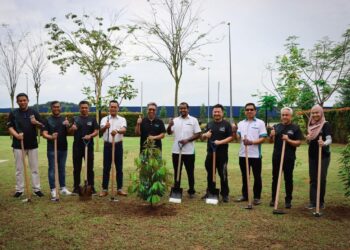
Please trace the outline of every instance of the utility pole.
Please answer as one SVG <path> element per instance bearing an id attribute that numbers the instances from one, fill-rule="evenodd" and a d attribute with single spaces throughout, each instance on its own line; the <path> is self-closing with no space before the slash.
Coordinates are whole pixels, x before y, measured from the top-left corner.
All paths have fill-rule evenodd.
<path id="1" fill-rule="evenodd" d="M 210 73 L 209 73 L 210 71 L 210 67 L 208 67 L 208 97 L 207 112 L 207 123 L 209 123 L 210 115 Z"/>
<path id="2" fill-rule="evenodd" d="M 220 81 L 218 81 L 218 86 L 217 99 L 217 103 L 220 103 Z"/>
<path id="3" fill-rule="evenodd" d="M 25 73 L 26 77 L 26 93 L 28 97 L 28 73 Z"/>
<path id="4" fill-rule="evenodd" d="M 229 39 L 229 67 L 230 83 L 230 122 L 232 125 L 233 121 L 233 117 L 232 100 L 232 79 L 231 62 L 231 43 L 230 26 L 230 22 L 228 22 Z"/>
<path id="5" fill-rule="evenodd" d="M 140 108 L 140 112 L 143 113 L 143 82 L 141 82 L 141 99 Z"/>

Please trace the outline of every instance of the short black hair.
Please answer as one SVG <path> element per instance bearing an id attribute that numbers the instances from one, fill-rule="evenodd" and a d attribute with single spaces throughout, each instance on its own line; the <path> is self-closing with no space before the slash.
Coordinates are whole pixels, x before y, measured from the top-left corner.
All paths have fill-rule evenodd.
<path id="1" fill-rule="evenodd" d="M 187 107 L 188 110 L 189 106 L 187 102 L 181 102 L 179 105 L 179 106 L 184 105 Z"/>
<path id="2" fill-rule="evenodd" d="M 220 108 L 223 112 L 224 110 L 224 109 L 223 105 L 219 104 L 217 104 L 213 106 L 213 110 L 215 108 Z"/>
<path id="3" fill-rule="evenodd" d="M 147 108 L 150 106 L 155 106 L 157 109 L 157 104 L 155 102 L 151 102 L 147 104 Z"/>
<path id="4" fill-rule="evenodd" d="M 116 100 L 112 100 L 109 102 L 109 106 L 111 103 L 116 103 L 118 106 L 119 108 L 119 102 Z"/>
<path id="5" fill-rule="evenodd" d="M 56 100 L 54 102 L 53 100 L 50 104 L 51 108 L 52 107 L 56 104 L 60 104 L 60 102 Z"/>
<path id="6" fill-rule="evenodd" d="M 84 100 L 83 100 L 79 102 L 79 107 L 84 104 L 88 104 L 86 105 L 90 106 L 90 103 L 88 101 Z"/>
<path id="7" fill-rule="evenodd" d="M 245 103 L 245 108 L 248 106 L 253 106 L 255 111 L 256 109 L 256 107 L 254 103 L 247 103 L 246 105 Z"/>
<path id="8" fill-rule="evenodd" d="M 29 100 L 28 95 L 24 93 L 19 93 L 18 95 L 17 93 L 16 100 L 20 97 L 26 97 L 27 100 Z"/>

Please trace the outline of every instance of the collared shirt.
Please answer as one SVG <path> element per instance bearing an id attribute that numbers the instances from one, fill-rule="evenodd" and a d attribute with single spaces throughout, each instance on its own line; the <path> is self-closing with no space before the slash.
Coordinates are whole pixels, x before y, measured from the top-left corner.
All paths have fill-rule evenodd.
<path id="1" fill-rule="evenodd" d="M 210 130 L 211 130 L 212 134 L 211 138 L 207 140 L 207 152 L 212 154 L 213 150 L 211 144 L 213 142 L 216 140 L 223 140 L 231 136 L 232 136 L 232 128 L 231 124 L 227 121 L 223 119 L 220 122 L 212 121 L 208 123 L 206 128 L 206 132 Z M 225 156 L 228 152 L 228 143 L 226 144 L 218 145 L 215 151 L 219 154 L 225 154 Z"/>
<path id="2" fill-rule="evenodd" d="M 75 145 L 79 147 L 81 146 L 85 146 L 82 138 L 87 135 L 91 134 L 96 130 L 98 129 L 98 125 L 95 117 L 87 116 L 83 116 L 79 116 L 73 117 L 73 124 L 77 125 L 77 129 L 74 133 L 74 137 L 73 146 Z M 94 143 L 94 139 L 91 139 L 89 143 L 89 147 L 93 147 Z"/>
<path id="3" fill-rule="evenodd" d="M 179 154 L 179 148 L 178 141 L 192 137 L 194 134 L 202 132 L 201 131 L 201 130 L 197 119 L 189 115 L 188 115 L 184 118 L 180 116 L 176 118 L 173 120 L 174 124 L 171 129 L 174 135 L 174 141 L 172 151 L 172 153 Z M 192 141 L 184 145 L 182 149 L 182 154 L 190 155 L 188 154 L 194 154 L 194 142 Z"/>
<path id="4" fill-rule="evenodd" d="M 257 118 L 254 118 L 254 119 L 250 121 L 247 119 L 243 120 L 238 123 L 238 127 L 237 132 L 240 136 L 241 137 L 240 146 L 239 157 L 245 157 L 245 145 L 243 144 L 243 140 L 246 135 L 248 140 L 253 141 L 257 140 L 262 137 L 267 137 L 267 133 L 265 125 L 265 123 L 261 120 Z M 248 157 L 251 158 L 261 158 L 261 144 L 257 144 L 259 145 L 249 145 L 248 148 Z"/>
<path id="5" fill-rule="evenodd" d="M 119 130 L 124 127 L 126 128 L 127 127 L 127 123 L 125 118 L 118 115 L 114 117 L 113 117 L 110 115 L 107 116 L 102 118 L 100 125 L 101 129 L 102 127 L 103 129 L 106 124 L 108 120 L 110 124 L 110 128 L 105 130 L 105 131 L 103 134 L 103 140 L 106 142 L 112 142 L 112 135 L 110 134 L 112 131 L 113 130 Z M 119 134 L 118 132 L 115 136 L 115 142 L 119 142 L 122 141 L 123 138 L 123 134 Z M 109 132 L 109 136 L 108 134 Z"/>
<path id="6" fill-rule="evenodd" d="M 144 147 L 144 144 L 147 139 L 148 135 L 155 136 L 162 134 L 160 133 L 165 133 L 165 129 L 164 122 L 160 119 L 156 117 L 152 120 L 151 121 L 148 117 L 144 117 L 140 126 L 141 137 L 140 135 L 140 153 Z M 161 140 L 155 140 L 155 146 L 161 150 L 162 148 L 162 144 Z"/>
<path id="7" fill-rule="evenodd" d="M 285 125 L 285 124 L 280 123 L 275 125 L 274 124 L 275 134 L 275 139 L 274 146 L 273 157 L 280 157 L 282 153 L 282 147 L 283 143 L 282 136 L 286 133 L 290 139 L 293 140 L 301 140 L 302 138 L 302 133 L 298 125 L 292 123 L 290 124 Z M 295 159 L 296 151 L 296 147 L 288 143 L 286 143 L 285 150 L 285 159 Z"/>
<path id="8" fill-rule="evenodd" d="M 54 116 L 52 115 L 48 117 L 48 118 L 44 124 L 45 124 L 44 128 L 41 130 L 46 131 L 47 131 L 50 136 L 54 133 L 58 133 L 57 140 L 57 149 L 59 150 L 66 151 L 67 149 L 67 135 L 68 131 L 66 126 L 64 125 L 65 117 L 61 116 Z M 54 151 L 54 140 L 47 140 L 47 150 L 50 151 Z"/>

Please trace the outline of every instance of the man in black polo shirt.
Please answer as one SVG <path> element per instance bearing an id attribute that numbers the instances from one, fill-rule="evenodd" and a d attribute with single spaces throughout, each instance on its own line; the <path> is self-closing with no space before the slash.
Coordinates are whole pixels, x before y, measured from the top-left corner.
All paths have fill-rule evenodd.
<path id="1" fill-rule="evenodd" d="M 228 143 L 233 139 L 231 124 L 227 121 L 223 119 L 224 113 L 224 107 L 220 104 L 216 104 L 213 108 L 212 112 L 214 121 L 208 122 L 206 129 L 206 133 L 202 134 L 202 139 L 208 139 L 207 146 L 207 154 L 205 162 L 205 165 L 207 173 L 207 192 L 210 191 L 211 193 L 214 188 L 213 177 L 212 165 L 213 161 L 213 147 L 216 147 L 216 168 L 220 177 L 221 187 L 221 194 L 224 202 L 229 202 L 229 196 L 228 177 L 227 173 L 228 151 Z M 207 194 L 202 197 L 202 199 L 208 198 Z"/>
<path id="2" fill-rule="evenodd" d="M 37 127 L 42 127 L 42 121 L 38 112 L 28 107 L 29 100 L 27 94 L 21 93 L 16 96 L 16 98 L 19 108 L 10 112 L 7 124 L 8 130 L 13 139 L 12 144 L 15 159 L 16 169 L 16 190 L 14 197 L 19 197 L 23 194 L 24 188 L 24 177 L 22 155 L 21 144 L 21 140 L 23 140 L 25 153 L 28 155 L 28 159 L 32 174 L 32 184 L 34 192 L 38 197 L 42 197 L 43 195 L 40 188 L 40 178 L 38 164 L 38 154 L 37 131 Z"/>
<path id="3" fill-rule="evenodd" d="M 55 169 L 54 140 L 57 139 L 57 155 L 59 179 L 59 184 L 61 189 L 60 194 L 70 195 L 72 193 L 66 188 L 65 179 L 65 172 L 67 153 L 67 137 L 69 122 L 66 118 L 61 116 L 61 107 L 59 101 L 52 101 L 51 104 L 52 115 L 48 117 L 45 123 L 45 127 L 43 129 L 43 137 L 47 139 L 47 145 L 48 171 L 48 177 L 51 193 L 52 199 L 56 198 L 55 179 Z"/>
<path id="4" fill-rule="evenodd" d="M 283 141 L 286 141 L 285 152 L 284 156 L 283 169 L 285 184 L 286 195 L 285 200 L 285 208 L 291 208 L 292 195 L 293 189 L 293 173 L 296 156 L 296 147 L 300 146 L 302 137 L 302 133 L 298 125 L 292 123 L 292 117 L 293 111 L 290 107 L 286 107 L 281 109 L 281 123 L 275 125 L 271 131 L 270 136 L 270 140 L 274 142 L 274 148 L 272 160 L 273 167 L 272 172 L 273 177 L 272 180 L 272 199 L 269 206 L 274 206 L 275 199 L 278 179 L 280 162 L 281 158 Z"/>
<path id="5" fill-rule="evenodd" d="M 98 134 L 98 126 L 97 122 L 95 118 L 89 116 L 89 102 L 85 101 L 81 101 L 79 104 L 80 116 L 74 117 L 73 122 L 71 129 L 74 133 L 73 152 L 73 164 L 74 186 L 73 195 L 78 195 L 80 188 L 80 176 L 82 165 L 82 160 L 85 156 L 85 145 L 88 144 L 87 178 L 88 184 L 92 186 L 92 193 L 96 196 L 96 191 L 94 187 L 94 173 L 93 169 L 94 161 L 94 152 L 93 154 L 94 144 L 93 138 Z"/>
<path id="6" fill-rule="evenodd" d="M 152 102 L 147 105 L 147 117 L 143 118 L 139 117 L 135 128 L 135 133 L 137 136 L 141 136 L 140 139 L 140 153 L 144 147 L 144 144 L 147 139 L 154 140 L 155 142 L 155 146 L 161 150 L 162 148 L 162 144 L 161 139 L 164 138 L 165 132 L 165 127 L 163 121 L 157 118 L 156 115 L 157 107 L 156 103 Z"/>

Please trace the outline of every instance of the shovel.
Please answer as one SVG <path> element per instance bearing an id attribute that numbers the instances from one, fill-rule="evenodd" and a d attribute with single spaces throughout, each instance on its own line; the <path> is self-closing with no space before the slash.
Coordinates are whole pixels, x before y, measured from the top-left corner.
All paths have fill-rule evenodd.
<path id="1" fill-rule="evenodd" d="M 284 214 L 286 213 L 282 210 L 279 210 L 278 207 L 279 194 L 281 185 L 282 178 L 283 166 L 284 161 L 285 147 L 286 142 L 287 141 L 283 140 L 282 151 L 282 153 L 280 161 L 279 173 L 277 187 L 275 200 L 273 214 Z"/>
<path id="2" fill-rule="evenodd" d="M 21 146 L 22 156 L 23 166 L 25 181 L 25 190 L 27 198 L 21 201 L 24 202 L 31 202 L 31 194 L 29 190 L 29 181 L 27 171 L 27 164 L 25 158 L 24 141 L 22 138 L 21 142 Z"/>
<path id="3" fill-rule="evenodd" d="M 85 162 L 84 160 L 85 166 L 85 175 L 84 186 L 81 188 L 80 193 L 80 200 L 84 201 L 87 200 L 91 200 L 92 198 L 92 189 L 91 185 L 88 185 L 87 174 L 88 176 L 88 169 L 87 171 L 88 166 L 87 161 L 88 163 L 88 148 L 89 140 L 86 142 L 83 138 L 83 141 L 85 145 Z"/>
<path id="4" fill-rule="evenodd" d="M 213 153 L 212 158 L 213 158 L 212 167 L 212 174 L 213 180 L 212 178 L 213 186 L 212 190 L 208 190 L 208 196 L 206 199 L 206 203 L 209 204 L 217 205 L 219 200 L 219 189 L 216 188 L 216 152 L 217 146 L 214 142 L 210 142 L 210 145 L 212 149 Z"/>
<path id="5" fill-rule="evenodd" d="M 54 140 L 54 159 L 55 175 L 55 187 L 56 197 L 53 199 L 50 200 L 54 201 L 59 202 L 59 186 L 58 169 L 58 164 L 57 147 L 57 136 Z"/>
<path id="6" fill-rule="evenodd" d="M 322 216 L 322 213 L 320 213 L 320 193 L 321 175 L 321 170 L 322 152 L 322 146 L 319 145 L 318 161 L 318 165 L 317 182 L 317 189 L 316 206 L 316 211 L 312 213 L 315 217 L 319 217 Z M 322 136 L 319 136 L 319 140 L 322 140 Z"/>
<path id="7" fill-rule="evenodd" d="M 118 202 L 118 200 L 115 196 L 114 184 L 115 178 L 115 135 L 112 135 L 112 162 L 111 169 L 112 167 L 111 174 L 111 194 L 110 201 L 113 202 Z M 108 131 L 109 133 L 109 128 Z M 109 134 L 108 135 L 109 137 Z"/>
<path id="8" fill-rule="evenodd" d="M 179 149 L 179 153 L 177 169 L 177 173 L 176 182 L 172 188 L 171 189 L 170 195 L 169 202 L 176 203 L 181 203 L 183 190 L 184 189 L 180 188 L 180 179 L 182 155 L 182 149 L 184 145 L 178 142 Z"/>
<path id="9" fill-rule="evenodd" d="M 245 207 L 243 208 L 247 209 L 251 209 L 253 208 L 252 204 L 250 188 L 250 178 L 249 167 L 248 150 L 248 145 L 245 145 L 245 154 L 246 172 L 246 177 L 247 187 L 248 205 Z M 245 141 L 247 138 L 246 134 L 244 137 Z"/>

